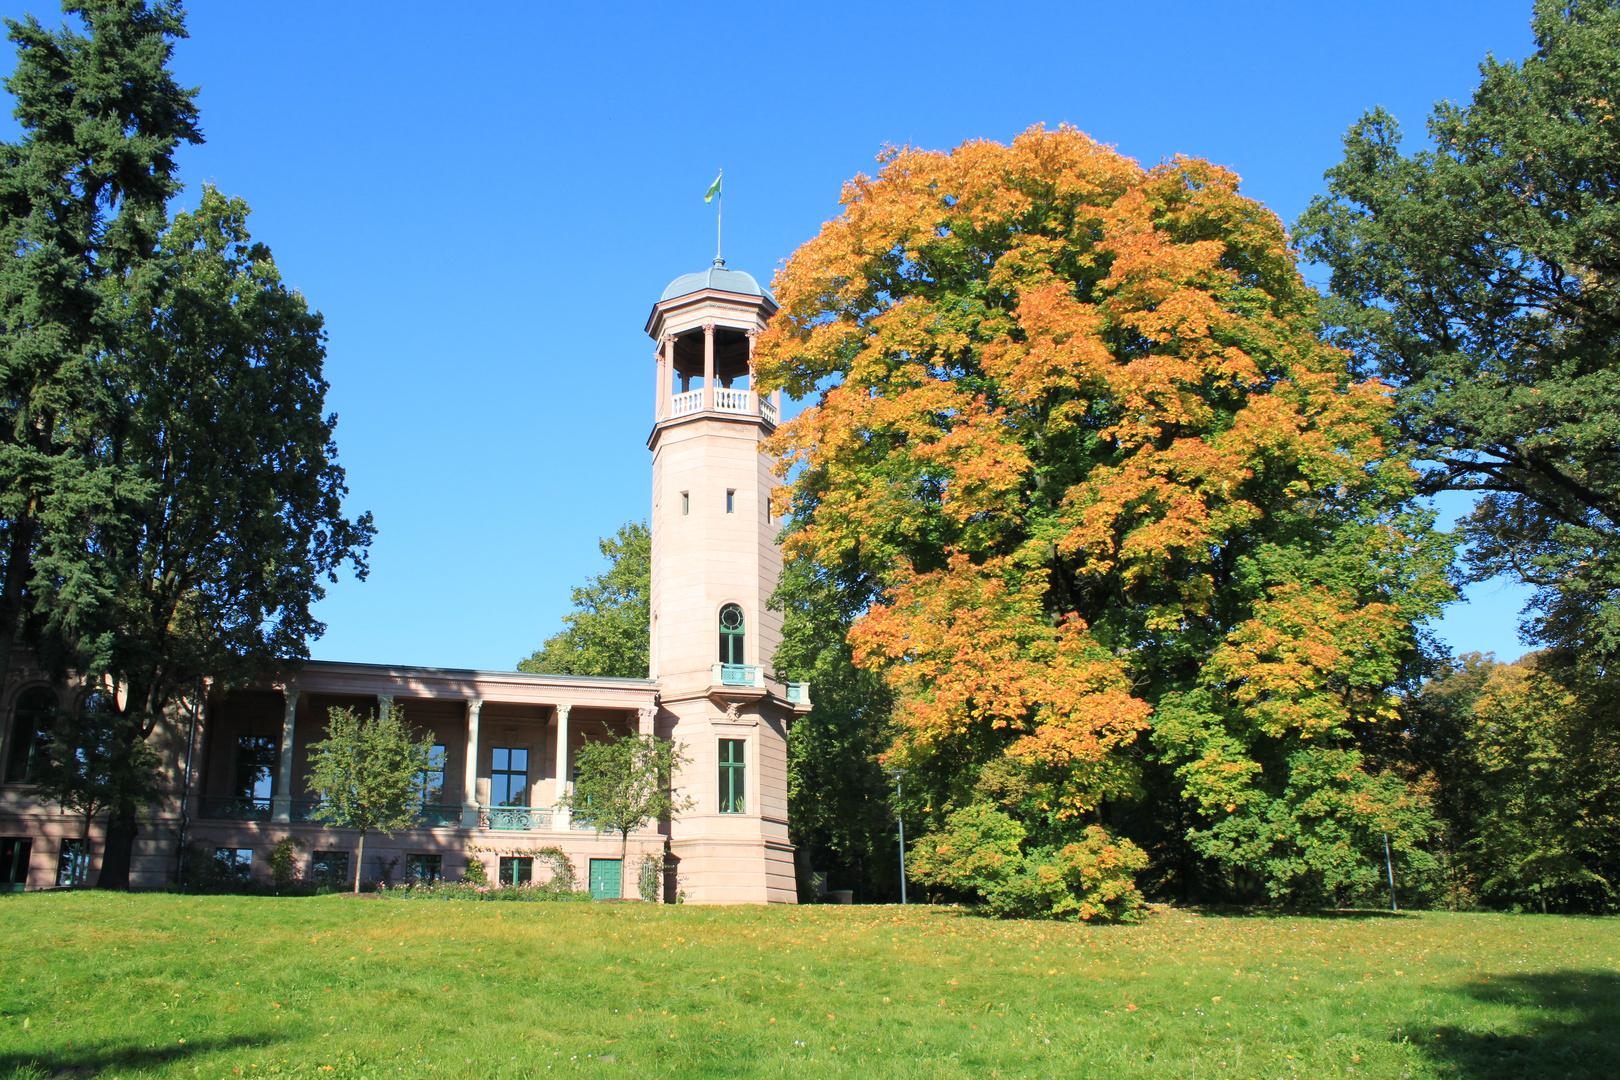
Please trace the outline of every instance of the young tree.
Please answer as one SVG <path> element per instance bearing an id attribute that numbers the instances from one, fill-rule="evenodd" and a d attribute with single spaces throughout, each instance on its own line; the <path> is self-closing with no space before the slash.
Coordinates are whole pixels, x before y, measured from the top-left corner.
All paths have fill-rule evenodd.
<path id="1" fill-rule="evenodd" d="M 109 694 L 95 693 L 88 696 L 79 711 L 59 714 L 43 743 L 43 760 L 37 763 L 29 780 L 39 796 L 82 818 L 83 858 L 89 859 L 93 822 L 125 799 L 151 804 L 163 798 L 159 755 L 145 742 L 130 743 L 124 736 L 115 704 Z"/>
<path id="2" fill-rule="evenodd" d="M 587 742 L 577 754 L 578 779 L 562 803 L 594 826 L 598 834 L 617 831 L 621 837 L 621 867 L 625 867 L 629 832 L 692 807 L 691 799 L 679 796 L 672 787 L 674 772 L 690 760 L 677 743 L 651 736 L 630 735 L 604 742 Z M 621 890 L 627 875 L 621 875 Z"/>
<path id="3" fill-rule="evenodd" d="M 646 679 L 649 669 L 650 591 L 650 531 L 645 522 L 630 522 L 621 527 L 614 538 L 599 539 L 600 550 L 610 565 L 608 572 L 591 578 L 587 584 L 572 591 L 574 611 L 562 618 L 566 628 L 546 641 L 542 648 L 517 664 L 520 671 Z"/>
<path id="4" fill-rule="evenodd" d="M 1555 650 L 1543 663 L 1612 671 L 1620 650 L 1620 268 L 1614 249 L 1620 186 L 1620 8 L 1609 0 L 1538 0 L 1534 7 L 1535 53 L 1519 64 L 1487 58 L 1470 104 L 1438 103 L 1427 122 L 1433 149 L 1404 154 L 1399 126 L 1391 115 L 1375 109 L 1347 132 L 1344 160 L 1327 173 L 1330 195 L 1315 199 L 1296 227 L 1305 255 L 1331 268 L 1331 295 L 1323 307 L 1339 342 L 1353 351 L 1361 368 L 1399 388 L 1394 422 L 1421 448 L 1421 490 L 1477 492 L 1476 510 L 1463 521 L 1472 576 L 1510 575 L 1536 588 L 1524 626 L 1531 639 Z"/>
<path id="5" fill-rule="evenodd" d="M 329 710 L 327 738 L 309 747 L 313 767 L 305 782 L 320 800 L 313 816 L 330 824 L 359 830 L 353 892 L 359 893 L 366 833 L 377 830 L 391 836 L 395 830 L 413 827 L 421 810 L 419 799 L 419 774 L 427 769 L 433 743 L 431 735 L 417 741 L 404 720 L 403 710 L 396 705 L 384 715 L 366 717 L 349 708 Z"/>
<path id="6" fill-rule="evenodd" d="M 178 191 L 173 156 L 178 143 L 201 144 L 193 91 L 177 86 L 167 68 L 174 40 L 185 36 L 181 6 L 174 0 L 76 0 L 62 4 L 87 33 L 46 29 L 35 19 L 7 20 L 8 37 L 17 47 L 17 66 L 4 85 L 13 96 L 22 139 L 0 146 L 0 355 L 0 694 L 11 671 L 10 652 L 36 604 L 36 573 L 71 589 L 83 523 L 105 514 L 115 492 L 138 483 L 123 464 L 92 453 L 106 403 L 97 360 L 118 317 L 123 287 L 154 257 L 167 200 Z"/>
<path id="7" fill-rule="evenodd" d="M 1385 438 L 1391 407 L 1383 386 L 1350 378 L 1343 353 L 1319 339 L 1315 296 L 1297 272 L 1282 225 L 1220 168 L 1188 158 L 1147 170 L 1072 129 L 1027 131 L 1009 146 L 974 141 L 950 153 L 889 150 L 878 178 L 858 177 L 844 189 L 844 212 L 795 253 L 773 285 L 782 307 L 755 351 L 761 384 L 818 400 L 776 433 L 774 448 L 795 473 L 785 555 L 869 574 L 882 593 L 850 633 L 856 664 L 885 670 L 897 697 L 898 736 L 891 753 L 937 829 L 949 813 L 989 797 L 986 781 L 1044 793 L 1027 804 L 1062 844 L 1137 795 L 1143 751 L 1163 759 L 1193 814 L 1193 842 L 1234 871 L 1260 858 L 1274 896 L 1317 890 L 1335 858 L 1368 869 L 1383 851 L 1363 840 L 1388 822 L 1369 799 L 1399 780 L 1369 774 L 1357 732 L 1394 716 L 1395 688 L 1416 671 L 1416 625 L 1451 597 L 1449 544 L 1412 505 L 1411 469 Z M 1343 783 L 1336 805 L 1356 826 L 1351 837 L 1325 837 L 1310 826 L 1310 794 Z M 1415 842 L 1426 826 L 1419 812 L 1400 839 Z M 990 765 L 1019 775 L 987 777 Z"/>

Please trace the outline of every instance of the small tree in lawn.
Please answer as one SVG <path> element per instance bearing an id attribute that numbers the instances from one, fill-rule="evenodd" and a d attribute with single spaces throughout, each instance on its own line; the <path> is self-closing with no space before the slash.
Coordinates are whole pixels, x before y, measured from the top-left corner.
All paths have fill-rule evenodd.
<path id="1" fill-rule="evenodd" d="M 694 805 L 690 799 L 677 796 L 672 787 L 673 772 L 690 760 L 677 743 L 652 736 L 627 735 L 614 741 L 587 743 L 577 752 L 578 775 L 573 792 L 562 800 L 577 815 L 587 818 L 599 834 L 617 831 L 621 837 L 621 869 L 625 864 L 629 833 L 654 820 L 665 818 Z"/>
<path id="2" fill-rule="evenodd" d="M 329 824 L 359 830 L 354 892 L 359 893 L 366 833 L 377 830 L 391 836 L 394 830 L 411 827 L 420 815 L 419 774 L 427 769 L 432 748 L 431 737 L 415 740 L 405 722 L 402 709 L 395 705 L 383 716 L 362 716 L 350 708 L 329 710 L 328 738 L 309 747 L 314 765 L 305 781 L 321 801 L 313 816 Z"/>

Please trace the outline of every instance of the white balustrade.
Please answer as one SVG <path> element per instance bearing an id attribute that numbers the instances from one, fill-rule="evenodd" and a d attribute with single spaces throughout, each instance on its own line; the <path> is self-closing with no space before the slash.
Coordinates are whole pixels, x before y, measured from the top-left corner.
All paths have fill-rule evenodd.
<path id="1" fill-rule="evenodd" d="M 715 407 L 716 411 L 747 414 L 752 413 L 751 402 L 751 395 L 750 391 L 717 387 L 715 391 Z"/>
<path id="2" fill-rule="evenodd" d="M 703 403 L 703 392 L 701 389 L 675 395 L 672 400 L 671 417 L 679 417 L 700 411 Z"/>
<path id="3" fill-rule="evenodd" d="M 775 405 L 768 397 L 759 398 L 760 415 L 765 419 L 773 424 L 777 422 L 777 411 Z"/>

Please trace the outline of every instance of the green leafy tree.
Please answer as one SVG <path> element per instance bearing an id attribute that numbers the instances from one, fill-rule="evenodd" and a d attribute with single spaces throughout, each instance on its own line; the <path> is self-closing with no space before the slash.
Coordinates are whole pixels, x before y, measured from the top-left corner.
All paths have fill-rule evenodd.
<path id="1" fill-rule="evenodd" d="M 614 740 L 586 743 L 577 753 L 578 776 L 571 792 L 562 803 L 593 826 L 598 834 L 616 832 L 621 836 L 621 867 L 625 867 L 629 833 L 693 806 L 691 799 L 679 795 L 672 786 L 675 771 L 690 760 L 677 743 L 652 736 L 630 734 Z M 621 886 L 628 873 L 621 876 Z"/>
<path id="2" fill-rule="evenodd" d="M 1427 122 L 1432 149 L 1406 154 L 1395 117 L 1376 109 L 1348 130 L 1344 160 L 1327 173 L 1330 195 L 1315 199 L 1296 227 L 1304 254 L 1332 269 L 1325 315 L 1364 369 L 1398 386 L 1398 426 L 1424 458 L 1420 490 L 1475 492 L 1477 508 L 1463 523 L 1469 566 L 1476 580 L 1507 573 L 1535 588 L 1525 628 L 1532 639 L 1558 651 L 1545 662 L 1612 670 L 1620 649 L 1620 273 L 1614 243 L 1620 208 L 1620 8 L 1608 0 L 1537 0 L 1532 21 L 1537 50 L 1520 64 L 1488 58 L 1469 104 L 1438 103 Z"/>
<path id="3" fill-rule="evenodd" d="M 587 584 L 572 591 L 573 612 L 563 617 L 564 630 L 547 639 L 543 647 L 518 663 L 518 670 L 537 673 L 583 675 L 646 679 L 649 670 L 650 592 L 650 531 L 645 522 L 629 522 L 620 528 L 615 537 L 598 540 L 601 551 L 610 564 L 609 571 L 591 578 Z"/>
<path id="4" fill-rule="evenodd" d="M 81 819 L 85 859 L 89 856 L 93 822 L 126 799 L 150 805 L 163 797 L 159 755 L 145 741 L 129 742 L 112 697 L 104 693 L 91 693 L 78 711 L 59 713 L 41 746 L 45 752 L 31 773 L 29 781 L 40 797 L 56 803 Z"/>
<path id="5" fill-rule="evenodd" d="M 307 786 L 320 800 L 313 816 L 332 825 L 356 829 L 359 833 L 355 864 L 354 892 L 359 892 L 366 834 L 375 830 L 387 834 L 416 825 L 420 811 L 419 774 L 427 769 L 433 746 L 432 735 L 416 740 L 405 721 L 403 711 L 397 704 L 383 716 L 364 716 L 349 708 L 329 710 L 327 738 L 309 746 L 312 768 L 306 779 Z"/>

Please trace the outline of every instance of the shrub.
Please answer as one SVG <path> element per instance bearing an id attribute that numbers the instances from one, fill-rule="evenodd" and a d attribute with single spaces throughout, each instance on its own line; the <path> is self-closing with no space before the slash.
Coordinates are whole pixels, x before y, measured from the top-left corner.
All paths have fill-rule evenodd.
<path id="1" fill-rule="evenodd" d="M 1026 848 L 1027 829 L 1009 815 L 985 804 L 976 804 L 950 814 L 942 830 L 925 836 L 913 851 L 908 868 L 920 883 L 937 885 L 980 899 L 990 913 L 1005 917 L 1079 918 L 1090 921 L 1136 921 L 1146 910 L 1135 883 L 1135 874 L 1147 865 L 1146 854 L 1128 840 L 1113 838 L 1099 825 L 1087 826 L 1076 840 L 1057 847 Z"/>
<path id="2" fill-rule="evenodd" d="M 466 867 L 461 878 L 462 883 L 478 886 L 488 886 L 489 880 L 487 869 L 478 853 L 468 851 Z"/>

